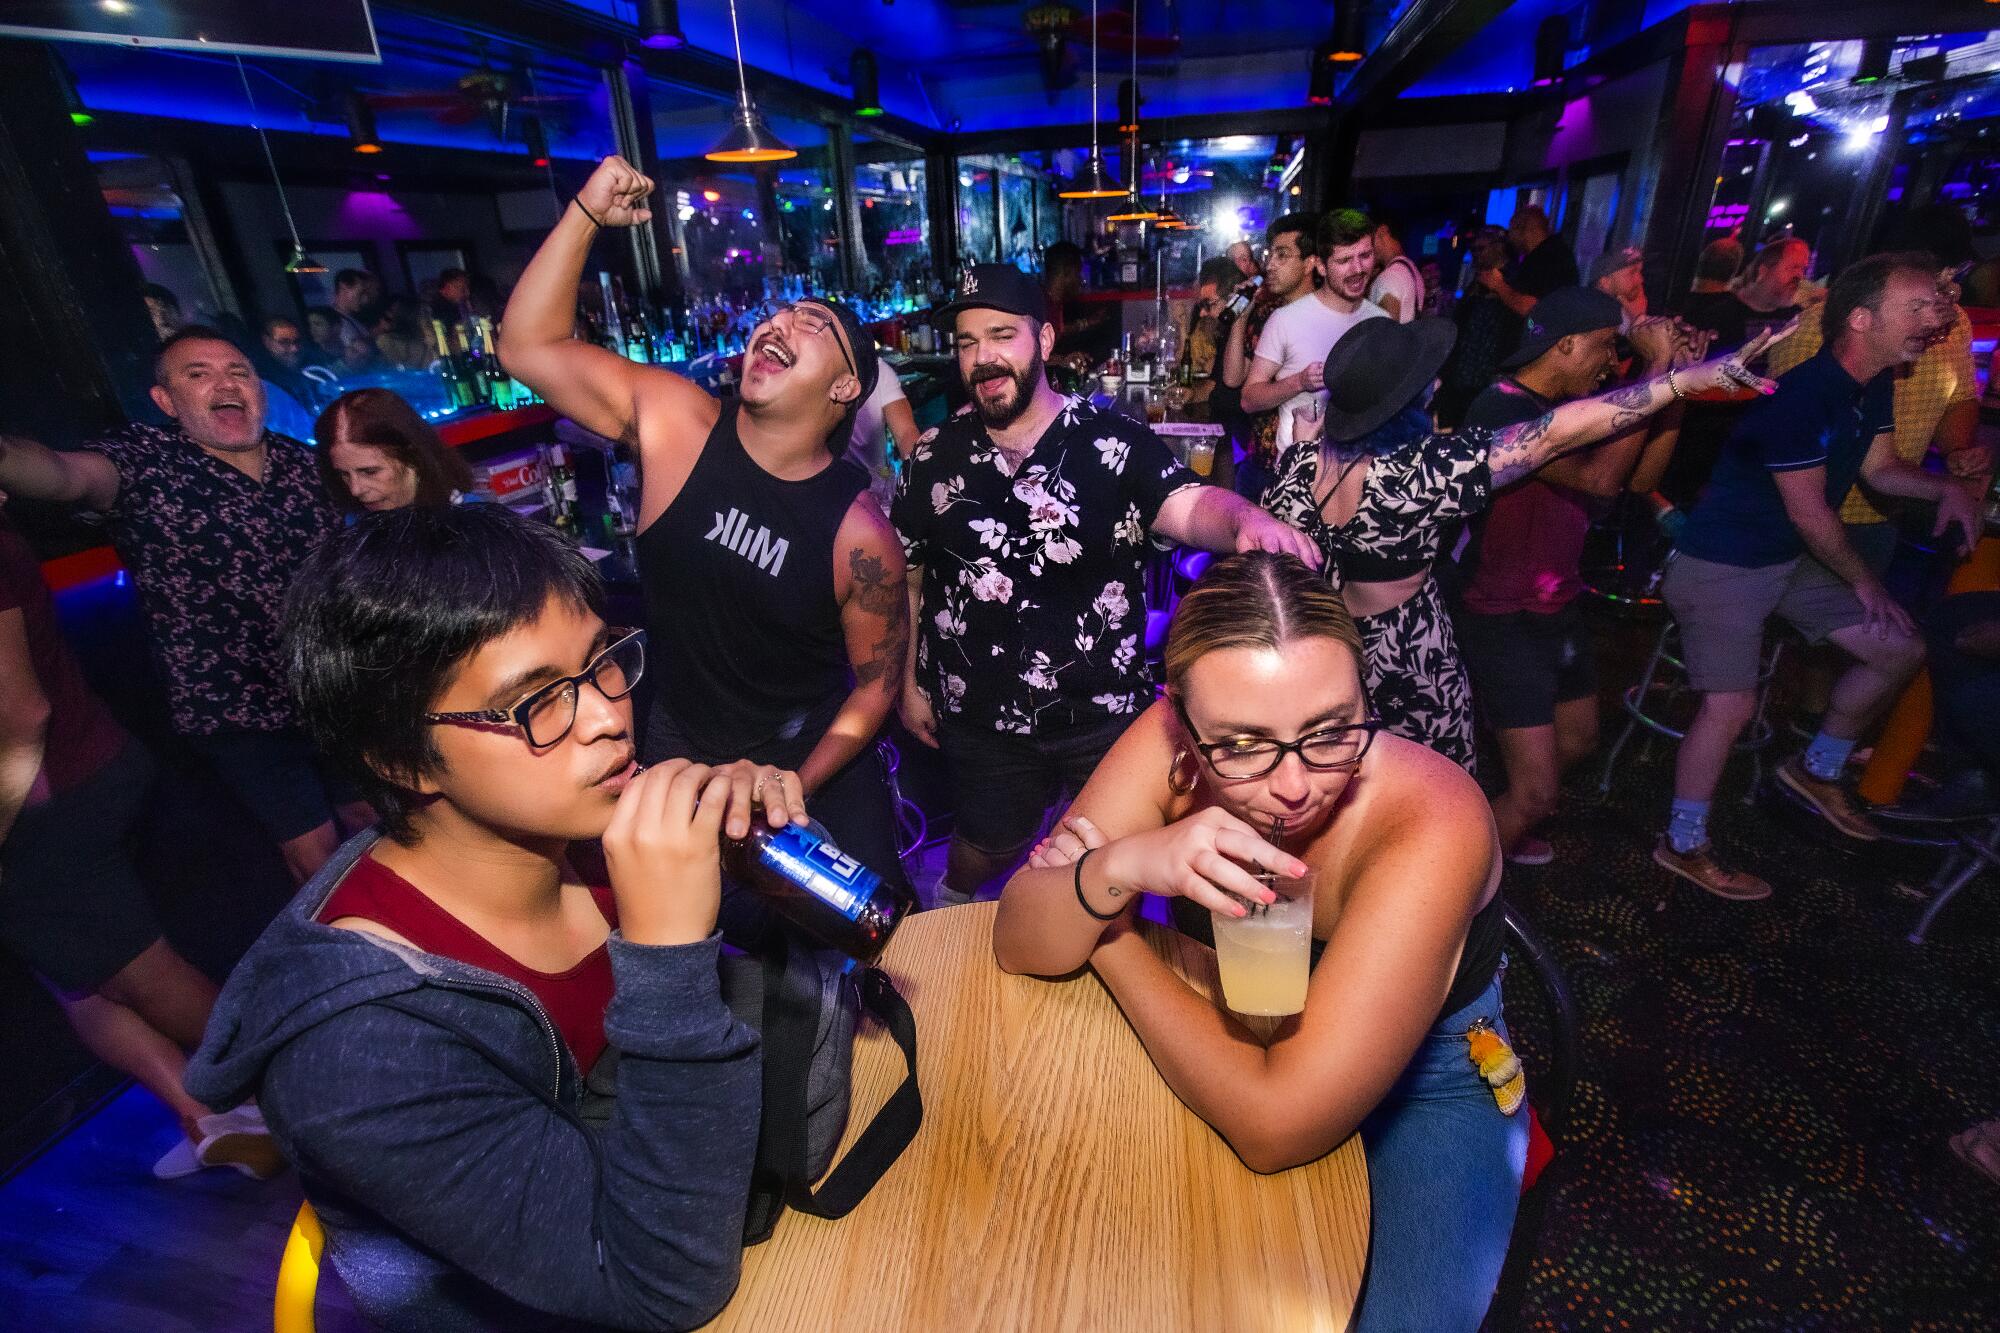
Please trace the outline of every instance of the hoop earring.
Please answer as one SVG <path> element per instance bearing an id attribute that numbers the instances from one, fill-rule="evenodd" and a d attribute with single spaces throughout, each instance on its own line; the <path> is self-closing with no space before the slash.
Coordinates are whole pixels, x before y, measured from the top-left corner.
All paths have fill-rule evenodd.
<path id="1" fill-rule="evenodd" d="M 1175 795 L 1186 796 L 1195 790 L 1200 775 L 1199 764 L 1193 755 L 1184 749 L 1177 748 L 1169 768 L 1168 779 L 1170 789 Z M 1186 764 L 1185 777 L 1182 769 Z"/>

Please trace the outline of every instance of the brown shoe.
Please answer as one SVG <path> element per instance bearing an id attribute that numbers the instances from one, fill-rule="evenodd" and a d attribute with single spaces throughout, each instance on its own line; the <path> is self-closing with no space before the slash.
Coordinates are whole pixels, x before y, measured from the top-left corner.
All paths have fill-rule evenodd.
<path id="1" fill-rule="evenodd" d="M 1713 895 L 1726 900 L 1740 902 L 1760 901 L 1771 897 L 1773 890 L 1767 882 L 1753 875 L 1725 868 L 1714 858 L 1712 842 L 1706 842 L 1686 854 L 1677 852 L 1663 835 L 1656 845 L 1652 858 L 1656 863 Z"/>
<path id="2" fill-rule="evenodd" d="M 1838 782 L 1819 778 L 1804 767 L 1803 756 L 1796 755 L 1777 768 L 1775 777 L 1839 832 L 1852 839 L 1871 842 L 1881 839 L 1880 831 L 1871 820 L 1856 810 L 1844 787 Z"/>

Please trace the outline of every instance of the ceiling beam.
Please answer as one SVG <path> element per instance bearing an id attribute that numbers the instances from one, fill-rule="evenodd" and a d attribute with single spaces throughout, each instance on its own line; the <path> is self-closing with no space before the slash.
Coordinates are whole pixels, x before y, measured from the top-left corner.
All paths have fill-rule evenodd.
<path id="1" fill-rule="evenodd" d="M 732 104 L 739 93 L 734 56 L 687 47 L 660 52 L 637 45 L 635 29 L 608 16 L 552 0 L 395 0 L 391 8 L 499 39 L 516 41 L 601 66 L 628 58 L 645 70 L 649 78 L 664 85 L 710 93 Z M 894 115 L 863 119 L 854 116 L 847 98 L 752 66 L 748 74 L 752 94 L 766 112 L 838 126 L 879 138 L 900 139 L 917 151 L 940 138 L 940 132 Z"/>
<path id="2" fill-rule="evenodd" d="M 1505 12 L 1513 0 L 1413 0 L 1375 50 L 1367 55 L 1336 95 L 1335 114 L 1342 115 L 1392 99 Z"/>

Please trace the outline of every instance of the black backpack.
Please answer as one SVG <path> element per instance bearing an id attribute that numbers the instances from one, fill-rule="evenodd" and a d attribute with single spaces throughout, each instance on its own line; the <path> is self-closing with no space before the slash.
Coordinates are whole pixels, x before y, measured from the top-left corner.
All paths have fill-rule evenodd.
<path id="1" fill-rule="evenodd" d="M 912 1141 L 922 1122 L 914 1015 L 887 975 L 878 968 L 854 963 L 837 952 L 813 948 L 784 928 L 765 933 L 755 956 L 726 954 L 722 961 L 722 995 L 738 1018 L 761 1031 L 763 1061 L 762 1114 L 744 1237 L 746 1246 L 767 1240 L 786 1206 L 821 1218 L 842 1218 L 862 1200 Z M 907 1072 L 903 1081 L 837 1165 L 827 1174 L 849 1118 L 853 1045 L 860 1015 L 864 1011 L 886 1029 L 903 1054 Z"/>

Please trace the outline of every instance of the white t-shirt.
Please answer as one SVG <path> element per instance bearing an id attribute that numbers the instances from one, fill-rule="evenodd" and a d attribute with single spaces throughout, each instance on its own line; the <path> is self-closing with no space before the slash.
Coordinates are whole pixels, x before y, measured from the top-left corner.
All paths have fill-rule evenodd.
<path id="1" fill-rule="evenodd" d="M 870 476 L 871 490 L 880 500 L 893 494 L 894 481 L 887 467 L 884 413 L 889 404 L 907 399 L 894 368 L 886 360 L 881 363 L 876 387 L 857 411 L 847 455 L 862 466 Z"/>
<path id="2" fill-rule="evenodd" d="M 1254 350 L 1254 358 L 1277 362 L 1279 380 L 1297 373 L 1310 364 L 1323 363 L 1334 345 L 1351 327 L 1368 318 L 1387 318 L 1385 311 L 1366 299 L 1346 315 L 1333 310 L 1314 293 L 1307 293 L 1270 314 Z M 1324 388 L 1316 394 L 1300 392 L 1278 408 L 1276 443 L 1281 450 L 1292 442 L 1291 411 L 1317 399 L 1323 406 L 1327 399 Z"/>
<path id="3" fill-rule="evenodd" d="M 1419 316 L 1423 295 L 1421 278 L 1413 262 L 1404 256 L 1399 256 L 1373 280 L 1368 296 L 1370 301 L 1387 309 L 1382 300 L 1385 295 L 1394 298 L 1397 303 L 1395 318 L 1401 323 L 1410 323 Z"/>

